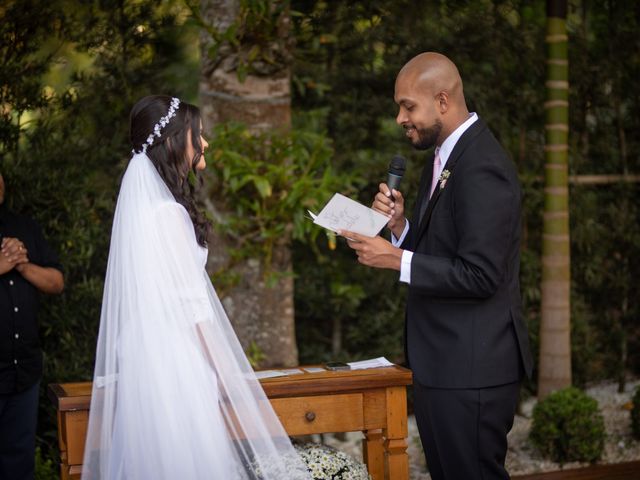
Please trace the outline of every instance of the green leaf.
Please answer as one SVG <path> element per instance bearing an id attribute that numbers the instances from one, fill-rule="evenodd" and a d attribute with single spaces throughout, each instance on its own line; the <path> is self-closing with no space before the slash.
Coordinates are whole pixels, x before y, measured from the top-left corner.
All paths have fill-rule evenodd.
<path id="1" fill-rule="evenodd" d="M 270 197 L 272 194 L 272 189 L 271 185 L 267 179 L 263 177 L 258 177 L 254 176 L 251 178 L 261 197 L 264 198 Z"/>
<path id="2" fill-rule="evenodd" d="M 236 71 L 237 77 L 240 82 L 240 83 L 244 83 L 248 74 L 248 69 L 246 63 L 242 62 L 240 62 L 237 67 Z"/>

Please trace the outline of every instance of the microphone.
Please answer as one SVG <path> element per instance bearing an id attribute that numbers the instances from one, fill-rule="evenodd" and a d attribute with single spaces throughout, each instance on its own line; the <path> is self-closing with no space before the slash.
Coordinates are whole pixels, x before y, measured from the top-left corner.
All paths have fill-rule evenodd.
<path id="1" fill-rule="evenodd" d="M 389 187 L 390 191 L 394 189 L 398 190 L 403 176 L 405 172 L 406 168 L 406 159 L 399 155 L 395 155 L 392 159 L 389 165 L 388 172 L 387 186 Z"/>

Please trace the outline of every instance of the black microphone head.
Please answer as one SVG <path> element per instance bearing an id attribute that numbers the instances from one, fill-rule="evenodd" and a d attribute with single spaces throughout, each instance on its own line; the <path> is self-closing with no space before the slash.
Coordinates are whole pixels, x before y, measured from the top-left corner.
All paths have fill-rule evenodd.
<path id="1" fill-rule="evenodd" d="M 402 177 L 406 169 L 406 159 L 399 155 L 395 155 L 392 159 L 389 165 L 389 173 L 397 176 Z"/>

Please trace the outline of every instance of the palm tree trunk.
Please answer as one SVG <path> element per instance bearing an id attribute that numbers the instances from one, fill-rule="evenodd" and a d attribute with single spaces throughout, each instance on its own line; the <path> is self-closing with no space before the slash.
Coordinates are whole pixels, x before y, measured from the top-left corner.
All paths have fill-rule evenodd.
<path id="1" fill-rule="evenodd" d="M 255 132 L 276 128 L 289 128 L 291 120 L 290 95 L 290 69 L 288 64 L 266 65 L 262 71 L 260 65 L 244 74 L 246 54 L 254 45 L 240 43 L 239 47 L 223 41 L 213 48 L 214 42 L 210 34 L 204 30 L 201 39 L 202 62 L 199 92 L 203 120 L 206 130 L 221 122 L 234 121 L 245 123 Z M 259 258 L 242 261 L 230 267 L 239 281 L 222 300 L 245 352 L 253 342 L 264 356 L 261 366 L 289 366 L 298 364 L 298 356 L 295 335 L 292 268 L 290 248 L 290 233 L 285 233 L 274 248 L 270 267 L 276 280 L 266 281 L 264 263 Z M 244 19 L 240 13 L 241 5 L 239 0 L 201 0 L 201 20 L 221 34 L 234 24 L 240 28 Z M 215 232 L 210 245 L 209 269 L 215 271 L 228 268 L 230 240 Z M 225 214 L 216 198 L 211 198 L 208 205 L 216 219 L 224 218 Z M 278 34 L 284 37 L 289 35 L 288 16 L 279 16 Z M 273 6 L 286 6 L 289 2 L 273 0 Z M 291 43 L 286 41 L 277 43 L 280 48 Z"/>
<path id="2" fill-rule="evenodd" d="M 567 38 L 566 22 L 567 0 L 547 0 L 547 60 L 545 146 L 545 181 L 543 226 L 540 347 L 538 385 L 538 397 L 542 398 L 554 391 L 571 385 L 570 300 L 570 257 L 568 169 L 568 100 L 569 96 Z"/>

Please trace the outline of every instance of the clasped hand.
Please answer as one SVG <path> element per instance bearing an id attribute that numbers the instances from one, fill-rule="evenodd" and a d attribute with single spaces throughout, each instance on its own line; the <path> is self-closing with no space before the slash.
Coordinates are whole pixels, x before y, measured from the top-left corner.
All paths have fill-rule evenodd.
<path id="1" fill-rule="evenodd" d="M 350 248 L 354 249 L 360 263 L 372 267 L 393 269 L 399 271 L 401 266 L 402 250 L 393 246 L 390 242 L 379 236 L 369 237 L 348 231 L 339 231 L 338 234 L 345 237 Z M 405 227 L 404 206 L 404 199 L 401 193 L 394 189 L 391 193 L 386 184 L 382 183 L 372 205 L 373 209 L 389 217 L 388 227 L 393 233 L 396 238 L 400 237 Z"/>
<path id="2" fill-rule="evenodd" d="M 5 237 L 2 241 L 0 259 L 0 274 L 3 274 L 15 268 L 19 269 L 21 265 L 25 264 L 29 262 L 28 253 L 27 249 L 19 239 L 11 237 Z"/>

